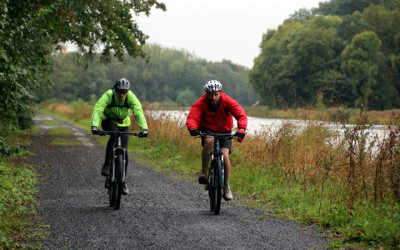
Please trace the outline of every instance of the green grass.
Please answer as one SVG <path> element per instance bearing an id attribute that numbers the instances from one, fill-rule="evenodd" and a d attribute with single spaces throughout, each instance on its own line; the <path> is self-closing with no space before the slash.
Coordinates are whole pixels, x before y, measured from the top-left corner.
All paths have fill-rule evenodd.
<path id="1" fill-rule="evenodd" d="M 36 201 L 34 197 L 37 192 L 36 174 L 31 169 L 11 164 L 2 164 L 0 167 L 0 190 L 1 194 L 0 203 L 0 248 L 6 248 L 10 249 L 15 248 L 31 248 L 33 249 L 40 246 L 40 242 L 28 243 L 30 241 L 36 241 L 42 239 L 42 235 L 39 233 L 26 232 L 25 229 L 32 226 L 32 222 L 25 216 L 35 214 L 35 210 L 34 206 Z"/>
<path id="2" fill-rule="evenodd" d="M 17 162 L 19 158 L 29 156 L 30 152 L 26 151 L 24 145 L 29 145 L 30 139 L 29 134 L 39 131 L 36 125 L 31 132 L 16 132 L 11 135 L 1 135 L 6 142 L 9 148 L 14 148 L 14 150 L 10 150 L 10 155 L 0 155 L 0 249 L 15 249 L 19 248 L 30 249 L 37 249 L 41 248 L 41 242 L 44 237 L 44 232 L 43 228 L 45 227 L 35 215 L 36 209 L 37 177 L 33 169 L 29 166 Z"/>
<path id="3" fill-rule="evenodd" d="M 55 121 L 51 120 L 42 120 L 41 122 L 46 125 L 49 126 L 55 126 L 59 124 Z"/>
<path id="4" fill-rule="evenodd" d="M 50 142 L 50 145 L 54 146 L 58 145 L 56 146 L 68 146 L 81 145 L 83 144 L 79 141 L 70 139 L 66 139 L 58 138 L 60 139 L 56 139 Z"/>
<path id="5" fill-rule="evenodd" d="M 54 117 L 59 120 L 73 123 L 77 126 L 81 128 L 87 129 L 89 133 L 90 127 L 90 119 L 81 119 L 72 121 L 70 116 L 55 111 L 42 108 L 38 110 L 47 115 L 53 116 Z"/>
<path id="6" fill-rule="evenodd" d="M 48 130 L 47 134 L 54 136 L 73 136 L 74 134 L 73 130 L 71 128 L 67 127 L 56 127 Z"/>

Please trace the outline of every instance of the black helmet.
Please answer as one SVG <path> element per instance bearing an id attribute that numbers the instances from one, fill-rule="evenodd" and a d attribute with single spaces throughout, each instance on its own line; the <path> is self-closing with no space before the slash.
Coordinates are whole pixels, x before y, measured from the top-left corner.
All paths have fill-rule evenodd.
<path id="1" fill-rule="evenodd" d="M 115 87 L 116 90 L 129 90 L 130 88 L 130 84 L 128 80 L 124 78 L 121 78 L 117 80 L 114 87 Z"/>

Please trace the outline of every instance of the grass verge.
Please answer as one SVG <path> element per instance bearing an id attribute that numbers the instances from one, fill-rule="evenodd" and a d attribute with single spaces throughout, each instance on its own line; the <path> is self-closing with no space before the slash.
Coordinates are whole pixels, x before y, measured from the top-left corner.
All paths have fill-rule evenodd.
<path id="1" fill-rule="evenodd" d="M 37 177 L 33 169 L 29 166 L 25 164 L 19 163 L 21 158 L 31 155 L 26 149 L 30 144 L 30 134 L 38 131 L 24 132 L 21 131 L 8 134 L 1 134 L 2 142 L 7 145 L 0 155 L 0 245 L 0 249 L 37 249 L 41 248 L 41 242 L 44 237 L 46 225 L 40 222 L 40 218 L 36 218 L 36 200 L 35 196 L 37 192 Z"/>

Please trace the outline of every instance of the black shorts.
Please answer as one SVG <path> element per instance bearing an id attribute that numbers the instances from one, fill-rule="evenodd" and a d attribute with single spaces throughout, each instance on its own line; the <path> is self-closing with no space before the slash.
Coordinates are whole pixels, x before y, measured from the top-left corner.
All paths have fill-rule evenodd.
<path id="1" fill-rule="evenodd" d="M 221 138 L 223 139 L 219 139 L 220 147 L 221 148 L 228 148 L 230 153 L 231 151 L 232 142 L 231 139 L 225 138 Z M 203 133 L 218 133 L 214 131 L 209 129 L 201 129 L 199 130 Z M 231 134 L 231 131 L 230 131 L 222 133 L 223 134 Z M 202 146 L 204 146 L 204 138 L 202 138 Z"/>

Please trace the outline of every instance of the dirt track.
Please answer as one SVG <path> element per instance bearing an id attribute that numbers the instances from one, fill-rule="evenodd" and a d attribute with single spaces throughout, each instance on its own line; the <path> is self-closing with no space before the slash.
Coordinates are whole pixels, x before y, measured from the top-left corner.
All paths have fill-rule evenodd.
<path id="1" fill-rule="evenodd" d="M 85 143 L 78 146 L 52 146 L 48 144 L 56 138 L 45 133 L 51 126 L 43 126 L 42 120 L 54 118 L 42 115 L 38 117 L 37 122 L 42 128 L 34 139 L 31 151 L 35 154 L 28 160 L 35 165 L 40 178 L 40 185 L 38 213 L 50 227 L 48 236 L 44 243 L 44 249 L 248 249 L 311 249 L 322 248 L 330 241 L 319 236 L 320 232 L 315 231 L 309 227 L 285 220 L 281 220 L 267 216 L 261 211 L 246 208 L 236 205 L 232 202 L 223 202 L 220 215 L 216 216 L 209 212 L 208 197 L 203 187 L 197 184 L 194 176 L 192 182 L 182 181 L 163 173 L 154 172 L 151 168 L 138 165 L 131 156 L 130 158 L 128 173 L 128 184 L 131 191 L 130 195 L 122 197 L 120 211 L 110 209 L 104 185 L 104 177 L 100 176 L 100 168 L 104 158 L 105 147 L 96 145 L 94 137 L 68 123 L 60 122 L 58 126 L 66 126 L 74 129 L 75 135 L 71 140 L 78 140 Z"/>

